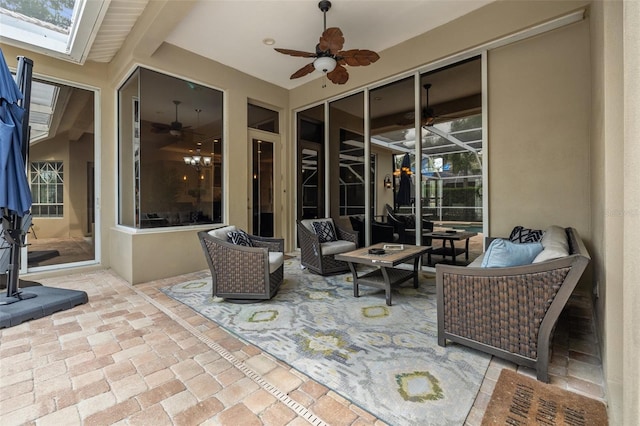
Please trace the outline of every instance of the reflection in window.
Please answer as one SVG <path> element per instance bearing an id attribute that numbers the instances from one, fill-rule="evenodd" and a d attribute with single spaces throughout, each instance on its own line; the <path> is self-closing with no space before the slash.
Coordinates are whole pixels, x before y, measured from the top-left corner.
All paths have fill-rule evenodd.
<path id="1" fill-rule="evenodd" d="M 139 67 L 119 90 L 119 224 L 139 228 L 148 228 L 218 223 L 222 222 L 222 174 L 223 95 L 220 91 Z"/>
<path id="2" fill-rule="evenodd" d="M 273 133 L 279 133 L 279 125 L 278 112 L 252 104 L 248 104 L 248 127 Z"/>
<path id="3" fill-rule="evenodd" d="M 423 180 L 426 184 L 422 188 L 422 196 L 428 211 L 440 220 L 483 222 L 482 201 L 482 114 L 477 114 L 442 122 L 433 126 L 423 128 L 423 152 L 428 154 L 422 164 Z"/>
<path id="4" fill-rule="evenodd" d="M 365 174 L 364 141 L 363 136 L 341 129 L 340 145 L 340 216 L 365 215 Z M 373 194 L 374 189 L 375 165 L 375 156 L 371 154 L 371 189 Z"/>
<path id="5" fill-rule="evenodd" d="M 63 162 L 30 162 L 30 176 L 32 196 L 33 202 L 31 212 L 34 217 L 63 217 L 63 190 L 64 186 L 63 173 Z"/>
<path id="6" fill-rule="evenodd" d="M 298 219 L 307 219 L 325 217 L 325 211 L 324 154 L 324 105 L 319 105 L 299 113 L 298 118 L 297 133 L 298 137 L 297 142 L 298 159 L 297 168 L 298 178 L 297 193 Z"/>

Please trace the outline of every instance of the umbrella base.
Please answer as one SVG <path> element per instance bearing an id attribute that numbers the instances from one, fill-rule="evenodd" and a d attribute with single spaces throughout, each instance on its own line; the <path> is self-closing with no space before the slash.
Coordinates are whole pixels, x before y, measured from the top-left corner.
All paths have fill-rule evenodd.
<path id="1" fill-rule="evenodd" d="M 83 291 L 72 290 L 40 286 L 29 287 L 28 293 L 21 293 L 17 296 L 0 296 L 0 328 L 4 328 L 14 326 L 30 320 L 40 318 L 51 315 L 56 312 L 69 309 L 88 302 L 88 295 Z"/>
<path id="2" fill-rule="evenodd" d="M 18 292 L 14 295 L 10 296 L 3 295 L 5 296 L 0 296 L 0 306 L 4 305 L 8 305 L 19 301 L 34 298 L 38 296 L 36 294 L 28 293 Z"/>

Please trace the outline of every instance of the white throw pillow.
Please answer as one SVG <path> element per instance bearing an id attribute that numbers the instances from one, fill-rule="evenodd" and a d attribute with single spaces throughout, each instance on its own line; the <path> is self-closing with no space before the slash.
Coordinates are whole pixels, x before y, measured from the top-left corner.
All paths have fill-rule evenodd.
<path id="1" fill-rule="evenodd" d="M 569 256 L 569 246 L 565 229 L 556 225 L 552 225 L 546 229 L 541 241 L 544 249 L 541 253 L 536 256 L 532 263 L 539 263 L 548 260 Z"/>
<path id="2" fill-rule="evenodd" d="M 230 226 L 227 226 L 215 229 L 209 231 L 208 234 L 214 237 L 222 240 L 226 242 L 228 238 L 228 232 L 235 231 L 237 230 L 236 226 L 232 225 L 228 225 Z"/>

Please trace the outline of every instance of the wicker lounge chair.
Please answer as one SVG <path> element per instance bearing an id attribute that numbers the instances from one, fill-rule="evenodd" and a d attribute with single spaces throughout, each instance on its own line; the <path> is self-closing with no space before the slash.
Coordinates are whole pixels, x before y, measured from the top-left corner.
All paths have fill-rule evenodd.
<path id="1" fill-rule="evenodd" d="M 326 218 L 322 219 L 306 219 L 297 221 L 298 240 L 301 253 L 301 265 L 313 272 L 322 275 L 326 275 L 350 271 L 347 262 L 334 260 L 334 255 L 354 250 L 358 247 L 358 233 L 341 227 L 336 225 L 331 218 Z M 313 229 L 312 222 L 331 222 L 335 230 L 337 239 L 336 241 L 324 242 L 320 243 L 320 239 Z"/>
<path id="2" fill-rule="evenodd" d="M 225 298 L 227 301 L 239 303 L 255 302 L 272 298 L 277 292 L 283 281 L 284 261 L 284 239 L 271 238 L 249 235 L 253 247 L 237 245 L 227 241 L 227 232 L 237 230 L 233 225 L 208 231 L 200 231 L 198 235 L 211 272 L 213 284 L 213 296 Z"/>
<path id="3" fill-rule="evenodd" d="M 436 265 L 437 307 L 438 321 L 438 344 L 444 347 L 447 339 L 536 370 L 538 380 L 548 382 L 548 367 L 552 334 L 557 320 L 590 260 L 589 255 L 575 228 L 565 228 L 570 251 L 568 256 L 522 266 L 494 268 L 466 267 L 440 264 Z"/>

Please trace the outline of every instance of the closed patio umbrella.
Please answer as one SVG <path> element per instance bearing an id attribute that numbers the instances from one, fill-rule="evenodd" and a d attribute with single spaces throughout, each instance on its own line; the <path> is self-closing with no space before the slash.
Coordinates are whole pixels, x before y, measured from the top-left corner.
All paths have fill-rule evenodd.
<path id="1" fill-rule="evenodd" d="M 411 204 L 411 180 L 410 176 L 411 172 L 410 170 L 411 164 L 410 157 L 407 152 L 404 157 L 401 165 L 399 186 L 398 191 L 396 195 L 396 206 L 409 205 Z"/>
<path id="2" fill-rule="evenodd" d="M 32 203 L 31 193 L 25 170 L 24 143 L 28 143 L 24 138 L 23 121 L 26 117 L 25 110 L 17 103 L 24 98 L 7 66 L 3 55 L 0 55 L 0 208 L 5 208 L 21 217 L 30 210 Z"/>
<path id="3" fill-rule="evenodd" d="M 0 211 L 2 215 L 2 223 L 3 237 L 10 246 L 10 265 L 7 283 L 7 298 L 1 301 L 2 305 L 33 296 L 19 293 L 18 288 L 18 276 L 20 261 L 20 249 L 24 244 L 24 232 L 22 228 L 22 217 L 29 213 L 32 203 L 31 193 L 26 173 L 26 158 L 28 147 L 28 103 L 11 73 L 7 65 L 3 54 L 0 49 Z M 23 75 L 28 78 L 27 86 L 30 91 L 32 62 L 21 57 L 17 74 L 19 80 Z M 25 82 L 20 80 L 21 84 Z"/>

